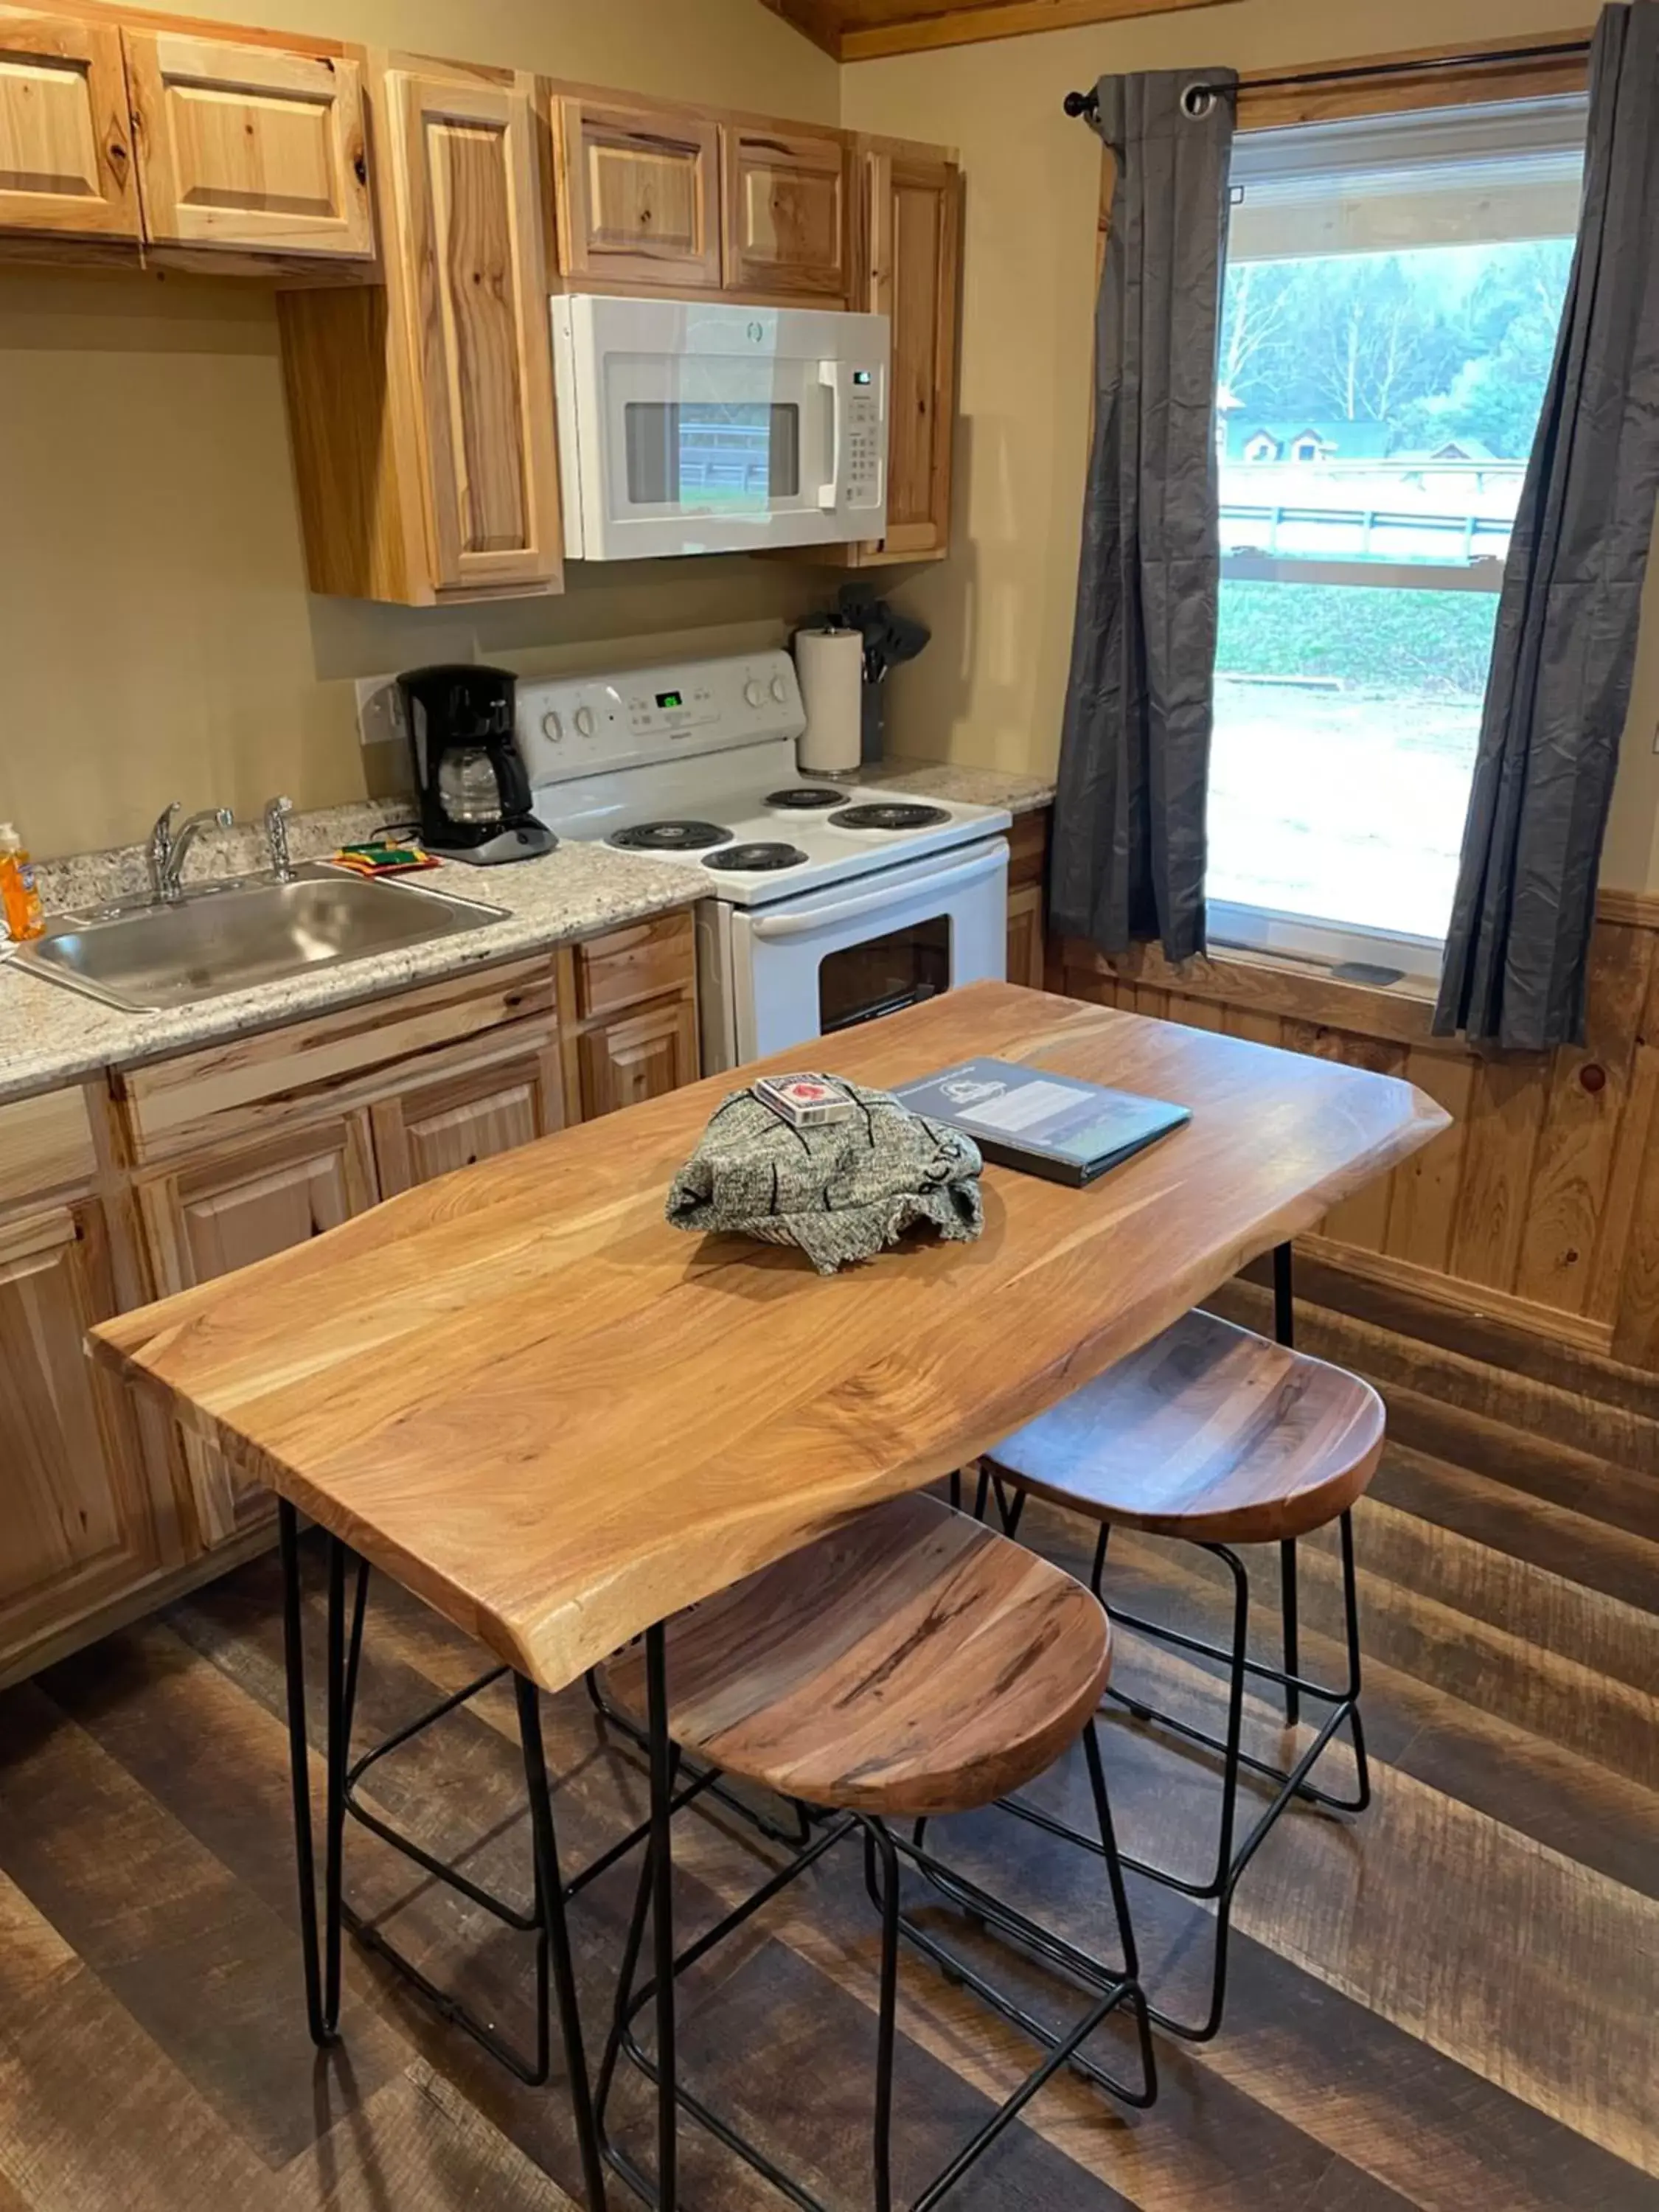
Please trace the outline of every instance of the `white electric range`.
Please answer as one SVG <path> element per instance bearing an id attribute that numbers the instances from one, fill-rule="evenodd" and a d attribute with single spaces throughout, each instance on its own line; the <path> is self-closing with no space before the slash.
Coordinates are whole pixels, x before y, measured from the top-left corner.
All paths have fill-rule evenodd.
<path id="1" fill-rule="evenodd" d="M 797 773 L 794 746 L 806 723 L 793 661 L 786 652 L 770 653 L 519 685 L 516 727 L 538 817 L 565 839 L 599 842 L 694 871 L 707 893 L 696 908 L 704 1066 L 720 1070 L 874 1017 L 963 982 L 1005 975 L 1009 813 Z"/>

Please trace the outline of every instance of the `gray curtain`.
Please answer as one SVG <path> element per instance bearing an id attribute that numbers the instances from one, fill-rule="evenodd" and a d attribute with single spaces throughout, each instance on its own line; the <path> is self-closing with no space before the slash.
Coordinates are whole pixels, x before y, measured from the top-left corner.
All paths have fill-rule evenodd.
<path id="1" fill-rule="evenodd" d="M 1629 693 L 1659 474 L 1659 3 L 1638 0 L 1604 9 L 1594 41 L 1586 185 L 1578 242 L 1551 379 L 1520 506 L 1506 572 L 1434 1030 L 1534 1052 L 1581 1039 L 1598 866 Z"/>
<path id="2" fill-rule="evenodd" d="M 1054 927 L 1114 953 L 1155 939 L 1174 961 L 1203 950 L 1206 809 L 1218 579 L 1215 379 L 1236 77 L 1227 70 L 1191 70 L 1101 78 L 1096 130 L 1116 157 L 1117 176 L 1097 316 L 1095 430 L 1085 494 L 1080 572 L 1053 834 L 1050 917 Z M 1224 95 L 1188 102 L 1194 84 L 1226 87 Z"/>

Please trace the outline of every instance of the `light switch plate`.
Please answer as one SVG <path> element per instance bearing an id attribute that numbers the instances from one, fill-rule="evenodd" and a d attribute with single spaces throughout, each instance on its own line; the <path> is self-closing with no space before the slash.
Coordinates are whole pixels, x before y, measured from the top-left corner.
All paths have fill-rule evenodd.
<path id="1" fill-rule="evenodd" d="M 379 744 L 408 744 L 408 731 L 404 696 L 394 676 L 385 675 L 356 679 L 355 686 L 360 743 L 365 746 Z"/>

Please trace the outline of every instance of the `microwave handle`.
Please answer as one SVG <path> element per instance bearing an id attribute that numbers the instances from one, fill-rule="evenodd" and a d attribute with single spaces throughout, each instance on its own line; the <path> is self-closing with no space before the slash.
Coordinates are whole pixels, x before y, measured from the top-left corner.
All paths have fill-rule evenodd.
<path id="1" fill-rule="evenodd" d="M 758 939 L 771 940 L 815 933 L 842 921 L 893 908 L 896 902 L 891 888 L 844 900 L 835 906 L 795 915 L 763 915 L 750 921 L 750 933 Z M 908 894 L 959 889 L 1007 868 L 1010 848 L 1000 839 L 993 852 L 969 862 L 916 880 L 902 888 Z"/>
<path id="2" fill-rule="evenodd" d="M 846 411 L 846 398 L 843 386 L 843 364 L 836 359 L 820 361 L 818 367 L 819 384 L 830 391 L 832 438 L 830 481 L 819 486 L 817 502 L 819 510 L 827 514 L 835 512 L 844 470 L 844 445 Z"/>

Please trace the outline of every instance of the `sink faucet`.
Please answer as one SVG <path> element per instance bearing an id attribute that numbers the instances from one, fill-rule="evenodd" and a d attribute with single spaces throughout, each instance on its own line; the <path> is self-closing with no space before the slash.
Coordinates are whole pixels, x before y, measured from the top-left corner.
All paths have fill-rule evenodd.
<path id="1" fill-rule="evenodd" d="M 210 825 L 226 829 L 234 826 L 234 815 L 227 808 L 203 810 L 188 817 L 175 828 L 173 821 L 181 802 L 172 802 L 154 824 L 148 846 L 147 857 L 152 898 L 158 903 L 175 903 L 182 896 L 180 872 L 190 848 L 202 830 Z"/>
<path id="2" fill-rule="evenodd" d="M 288 796 L 277 796 L 267 801 L 263 812 L 264 827 L 268 843 L 272 872 L 277 883 L 287 883 L 295 880 L 295 872 L 291 863 L 288 842 L 287 819 L 293 811 L 293 802 Z"/>

